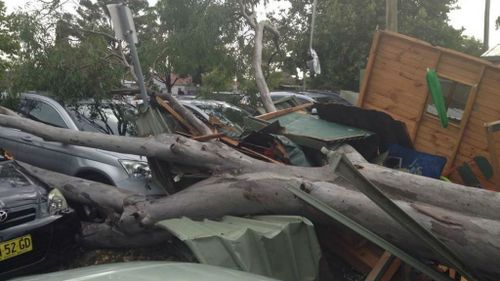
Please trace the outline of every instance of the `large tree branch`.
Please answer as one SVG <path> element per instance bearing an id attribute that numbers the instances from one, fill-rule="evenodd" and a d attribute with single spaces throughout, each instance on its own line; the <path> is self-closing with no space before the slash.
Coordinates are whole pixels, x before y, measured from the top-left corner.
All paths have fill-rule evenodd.
<path id="1" fill-rule="evenodd" d="M 20 117 L 17 113 L 5 107 L 1 106 L 0 107 L 0 114 L 11 116 L 18 117 Z"/>
<path id="2" fill-rule="evenodd" d="M 264 29 L 271 24 L 266 21 L 260 21 L 255 29 L 254 48 L 254 52 L 252 62 L 253 67 L 255 72 L 255 76 L 257 87 L 259 90 L 263 104 L 267 112 L 272 112 L 276 111 L 274 104 L 270 96 L 270 92 L 262 69 L 262 59 L 263 41 L 263 37 Z"/>
<path id="3" fill-rule="evenodd" d="M 158 94 L 159 98 L 166 99 L 174 109 L 177 112 L 187 120 L 200 134 L 201 135 L 208 135 L 213 134 L 213 131 L 204 123 L 194 115 L 191 111 L 186 108 L 171 94 Z"/>
<path id="4" fill-rule="evenodd" d="M 256 14 L 252 6 L 249 14 L 247 11 L 247 5 L 242 1 L 244 0 L 239 0 L 239 3 L 240 11 L 242 15 L 250 26 L 254 29 L 256 28 L 257 24 Z"/>
<path id="5" fill-rule="evenodd" d="M 338 211 L 346 215 L 399 246 L 422 258 L 436 259 L 423 243 L 411 235 L 354 187 L 341 178 L 332 178 L 330 169 L 326 167 L 314 172 L 314 176 L 299 176 L 292 171 L 273 169 L 283 165 L 275 165 L 262 172 L 251 172 L 233 175 L 223 174 L 207 179 L 173 195 L 153 200 L 135 200 L 130 204 L 125 204 L 120 219 L 112 224 L 97 226 L 89 237 L 108 237 L 108 240 L 96 239 L 91 240 L 99 242 L 106 241 L 120 245 L 129 237 L 133 238 L 154 231 L 154 224 L 160 220 L 185 216 L 196 219 L 217 218 L 226 215 L 258 215 L 262 214 L 303 215 L 319 224 L 328 224 L 332 223 L 329 219 L 288 192 L 284 187 L 288 185 L 299 186 L 312 196 L 319 199 Z M 438 181 L 430 179 L 421 185 L 417 184 L 423 177 L 387 170 L 384 177 L 399 180 L 399 185 L 389 192 L 383 184 L 379 185 L 401 208 L 450 247 L 472 267 L 479 272 L 490 274 L 490 278 L 481 278 L 481 280 L 497 280 L 493 276 L 500 276 L 500 271 L 496 262 L 500 255 L 500 240 L 497 233 L 500 228 L 500 197 L 494 193 L 447 183 L 440 188 L 435 186 Z M 489 209 L 471 213 L 464 212 L 462 205 L 467 202 L 470 211 L 480 206 Z M 369 163 L 364 163 L 359 169 L 366 175 L 366 169 L 374 169 Z M 441 204 L 428 204 L 437 200 Z M 385 168 L 377 167 L 379 173 Z M 350 159 L 356 161 L 356 155 Z M 468 193 L 468 197 L 463 196 Z"/>
<path id="6" fill-rule="evenodd" d="M 247 12 L 247 5 L 243 0 L 239 0 L 239 5 L 242 16 L 246 19 L 247 23 L 251 26 L 255 33 L 254 40 L 254 51 L 252 61 L 252 65 L 254 69 L 255 73 L 256 85 L 259 90 L 264 107 L 267 112 L 273 112 L 277 110 L 270 96 L 269 90 L 262 68 L 263 33 L 265 29 L 269 31 L 274 35 L 274 38 L 279 38 L 279 33 L 276 27 L 266 20 L 258 22 L 253 6 L 250 5 L 250 13 Z"/>
<path id="7" fill-rule="evenodd" d="M 24 118 L 5 115 L 0 115 L 0 125 L 6 127 L 16 128 L 38 136 L 48 141 L 56 141 L 69 144 L 100 148 L 106 150 L 124 153 L 154 157 L 169 162 L 187 165 L 204 169 L 212 173 L 227 172 L 235 172 L 239 169 L 243 169 L 249 164 L 253 162 L 253 159 L 232 149 L 225 145 L 217 142 L 209 142 L 203 143 L 186 138 L 176 134 L 164 134 L 152 137 L 145 138 L 108 135 L 90 132 L 77 132 L 73 130 L 60 128 L 55 127 Z M 200 157 L 204 158 L 204 162 L 199 162 Z M 268 164 L 263 161 L 262 164 Z"/>
<path id="8" fill-rule="evenodd" d="M 331 167 L 307 168 L 267 163 L 250 158 L 216 142 L 202 143 L 174 135 L 162 135 L 152 138 L 140 138 L 120 137 L 56 128 L 18 117 L 2 115 L 0 119 L 0 125 L 17 128 L 37 135 L 48 140 L 93 147 L 126 153 L 146 155 L 171 162 L 204 169 L 211 172 L 211 177 L 170 196 L 152 200 L 142 197 L 131 197 L 117 189 L 112 192 L 105 191 L 111 187 L 99 184 L 81 184 L 72 179 L 51 180 L 63 189 L 64 194 L 76 193 L 68 196 L 77 200 L 105 205 L 120 217 L 108 221 L 106 226 L 118 231 L 126 237 L 155 230 L 153 225 L 160 220 L 185 216 L 196 218 L 215 218 L 225 215 L 289 214 L 306 216 L 317 223 L 332 223 L 315 209 L 305 204 L 286 190 L 285 186 L 300 186 L 306 192 L 401 247 L 423 258 L 436 258 L 424 245 L 393 220 L 350 183 L 332 172 Z M 482 274 L 480 280 L 497 280 L 500 275 L 498 264 L 500 257 L 500 193 L 476 189 L 389 169 L 368 163 L 351 148 L 345 146 L 340 149 L 366 178 L 374 183 L 406 212 L 450 247 L 471 267 Z M 46 172 L 47 178 L 58 177 L 55 173 Z"/>

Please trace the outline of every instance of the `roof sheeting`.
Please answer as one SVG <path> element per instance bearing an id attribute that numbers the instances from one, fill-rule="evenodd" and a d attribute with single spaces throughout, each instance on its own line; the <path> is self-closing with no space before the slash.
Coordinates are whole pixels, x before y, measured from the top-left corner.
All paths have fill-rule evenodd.
<path id="1" fill-rule="evenodd" d="M 313 224 L 305 218 L 296 216 L 264 216 L 249 218 L 242 218 L 230 216 L 225 216 L 219 221 L 208 220 L 194 221 L 188 218 L 172 219 L 162 221 L 156 224 L 167 230 L 187 244 L 198 260 L 202 263 L 236 269 L 276 278 L 282 280 L 317 280 L 321 252 L 314 229 Z"/>

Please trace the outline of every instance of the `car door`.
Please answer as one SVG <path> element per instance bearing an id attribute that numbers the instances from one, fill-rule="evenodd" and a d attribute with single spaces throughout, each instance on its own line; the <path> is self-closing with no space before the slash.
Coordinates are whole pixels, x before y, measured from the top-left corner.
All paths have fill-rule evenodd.
<path id="1" fill-rule="evenodd" d="M 2 149 L 11 153 L 14 155 L 18 154 L 17 153 L 18 145 L 18 141 L 20 137 L 21 131 L 18 129 L 9 128 L 5 127 L 0 127 L 0 149 Z"/>
<path id="2" fill-rule="evenodd" d="M 19 138 L 17 150 L 15 155 L 18 160 L 43 168 L 63 173 L 67 173 L 72 164 L 76 161 L 75 157 L 70 154 L 71 146 L 56 142 L 46 141 L 39 137 L 25 132 L 19 132 Z M 45 124 L 62 128 L 68 128 L 68 125 L 62 116 L 65 112 L 60 112 L 56 107 L 45 101 L 33 99 L 22 99 L 19 112 L 28 118 Z"/>

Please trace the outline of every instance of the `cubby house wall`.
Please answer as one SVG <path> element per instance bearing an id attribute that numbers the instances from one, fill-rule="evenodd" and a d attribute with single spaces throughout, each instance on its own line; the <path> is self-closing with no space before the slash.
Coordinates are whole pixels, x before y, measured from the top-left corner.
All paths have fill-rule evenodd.
<path id="1" fill-rule="evenodd" d="M 475 156 L 483 156 L 490 160 L 484 123 L 500 120 L 500 68 L 484 60 L 430 44 L 401 34 L 384 31 L 377 31 L 373 41 L 358 101 L 360 107 L 382 111 L 405 123 L 417 150 L 446 157 L 447 163 L 443 173 L 455 182 L 462 182 L 456 168 L 465 162 L 469 164 L 482 185 L 489 189 L 500 187 L 500 183 L 494 182 L 494 178 L 486 179 L 473 161 Z M 470 89 L 467 95 L 466 103 L 460 120 L 451 121 L 446 129 L 442 127 L 438 118 L 426 110 L 430 99 L 426 79 L 427 68 L 435 69 L 439 77 L 451 81 Z M 498 155 L 500 155 L 500 145 L 497 145 Z"/>

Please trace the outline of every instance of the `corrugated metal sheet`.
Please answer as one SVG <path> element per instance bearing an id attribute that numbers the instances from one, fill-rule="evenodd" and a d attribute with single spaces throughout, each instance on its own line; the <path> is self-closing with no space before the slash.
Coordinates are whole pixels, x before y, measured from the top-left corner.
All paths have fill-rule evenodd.
<path id="1" fill-rule="evenodd" d="M 300 136 L 305 136 L 320 140 L 327 142 L 333 142 L 349 140 L 363 138 L 371 135 L 371 132 L 361 129 L 319 119 L 311 115 L 298 112 L 293 112 L 268 120 L 270 122 L 279 121 L 281 126 L 285 127 L 288 134 Z"/>
<path id="2" fill-rule="evenodd" d="M 161 110 L 157 108 L 150 107 L 143 111 L 139 115 L 139 119 L 135 120 L 137 129 L 138 136 L 147 137 L 153 135 L 158 135 L 164 133 L 170 133 L 174 132 L 174 123 L 169 119 L 168 115 L 165 115 Z"/>
<path id="3" fill-rule="evenodd" d="M 282 280 L 293 281 L 317 280 L 321 252 L 314 229 L 313 224 L 305 218 L 296 216 L 263 216 L 248 218 L 243 218 L 227 216 L 218 221 L 209 220 L 195 221 L 188 218 L 172 219 L 162 221 L 156 224 L 166 229 L 188 245 L 196 257 L 201 263 L 241 270 L 267 276 Z"/>
<path id="4" fill-rule="evenodd" d="M 271 126 L 277 126 L 284 128 L 284 131 L 280 133 L 287 137 L 294 142 L 299 145 L 315 149 L 320 149 L 323 147 L 330 147 L 348 142 L 354 140 L 362 139 L 371 136 L 373 133 L 369 131 L 324 120 L 318 118 L 312 115 L 299 112 L 292 112 L 267 120 L 263 120 L 253 117 L 246 118 L 246 125 L 249 130 L 265 130 Z"/>

